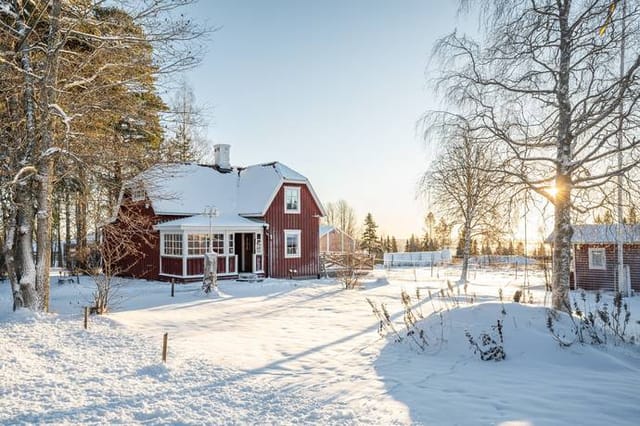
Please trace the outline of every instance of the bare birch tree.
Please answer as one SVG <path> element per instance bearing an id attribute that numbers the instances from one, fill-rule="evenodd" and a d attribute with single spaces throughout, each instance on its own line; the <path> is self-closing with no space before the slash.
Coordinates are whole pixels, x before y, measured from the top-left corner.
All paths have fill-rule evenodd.
<path id="1" fill-rule="evenodd" d="M 330 202 L 326 204 L 326 215 L 325 220 L 327 224 L 335 226 L 342 230 L 348 235 L 355 238 L 357 234 L 356 228 L 357 226 L 357 221 L 354 209 L 344 200 L 339 200 L 335 202 Z"/>
<path id="2" fill-rule="evenodd" d="M 611 0 L 480 0 L 486 30 L 483 42 L 479 43 L 455 32 L 441 40 L 435 50 L 442 60 L 443 74 L 440 85 L 472 124 L 472 129 L 486 132 L 500 142 L 501 154 L 512 160 L 505 171 L 512 179 L 547 198 L 554 206 L 554 248 L 552 304 L 555 309 L 569 310 L 569 277 L 571 253 L 571 209 L 582 211 L 601 201 L 593 199 L 597 189 L 608 183 L 616 184 L 616 177 L 637 166 L 639 158 L 637 128 L 639 122 L 637 102 L 640 97 L 640 30 L 640 3 L 626 2 L 628 8 L 612 13 Z M 620 54 L 623 41 L 629 54 L 620 68 Z M 463 6 L 475 3 L 463 0 Z M 619 128 L 623 137 L 618 140 Z"/>
<path id="3" fill-rule="evenodd" d="M 504 176 L 499 170 L 498 158 L 490 142 L 474 138 L 466 122 L 456 117 L 450 117 L 431 127 L 428 138 L 435 137 L 430 143 L 439 142 L 443 148 L 421 180 L 420 189 L 425 192 L 429 192 L 433 203 L 440 213 L 461 226 L 461 234 L 465 240 L 459 243 L 462 248 L 463 259 L 460 283 L 467 282 L 468 265 L 472 247 L 471 243 L 474 238 L 491 234 L 501 229 L 506 223 L 509 201 L 506 195 Z"/>
<path id="4" fill-rule="evenodd" d="M 196 97 L 191 86 L 183 78 L 172 100 L 169 111 L 165 114 L 168 133 L 172 136 L 166 137 L 162 145 L 161 154 L 163 160 L 169 162 L 202 162 L 206 156 L 206 142 L 202 134 L 205 127 L 203 110 L 196 104 Z"/>

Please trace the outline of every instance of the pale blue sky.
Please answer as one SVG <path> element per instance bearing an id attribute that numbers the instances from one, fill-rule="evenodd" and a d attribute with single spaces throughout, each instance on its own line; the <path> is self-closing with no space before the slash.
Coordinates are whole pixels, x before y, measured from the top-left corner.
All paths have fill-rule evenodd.
<path id="1" fill-rule="evenodd" d="M 456 2 L 419 0 L 373 1 L 352 0 L 332 1 L 203 0 L 191 8 L 195 18 L 219 29 L 211 38 L 202 66 L 186 74 L 199 102 L 210 108 L 209 141 L 231 144 L 231 163 L 237 166 L 276 160 L 283 162 L 309 178 L 323 202 L 344 199 L 356 209 L 360 226 L 367 212 L 372 213 L 382 232 L 402 237 L 421 232 L 426 202 L 416 198 L 416 182 L 431 160 L 415 126 L 423 113 L 439 104 L 430 89 L 424 74 L 434 41 L 462 24 L 456 17 Z"/>

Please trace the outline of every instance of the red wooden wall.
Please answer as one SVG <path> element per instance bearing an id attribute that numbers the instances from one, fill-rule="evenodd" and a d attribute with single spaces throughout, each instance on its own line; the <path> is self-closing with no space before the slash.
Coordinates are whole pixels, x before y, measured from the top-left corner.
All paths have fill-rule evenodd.
<path id="1" fill-rule="evenodd" d="M 126 193 L 123 198 L 123 202 L 120 208 L 125 214 L 130 214 L 134 212 L 144 218 L 146 233 L 145 237 L 133 235 L 132 240 L 137 246 L 139 252 L 125 257 L 119 261 L 119 268 L 122 272 L 121 275 L 130 277 L 154 280 L 160 279 L 160 242 L 159 231 L 154 231 L 152 227 L 156 224 L 180 218 L 181 216 L 157 216 L 148 202 L 143 201 L 135 202 L 131 202 L 130 195 Z M 128 226 L 121 222 L 117 221 L 118 226 Z"/>
<path id="2" fill-rule="evenodd" d="M 285 183 L 281 186 L 263 219 L 269 226 L 265 240 L 265 266 L 267 275 L 278 278 L 289 278 L 289 270 L 293 269 L 297 271 L 293 276 L 304 277 L 315 276 L 319 274 L 319 234 L 320 208 L 315 202 L 309 190 L 305 185 Z M 301 258 L 285 258 L 285 245 L 284 234 L 284 230 L 301 230 Z M 297 214 L 284 213 L 284 186 L 291 187 L 300 187 L 300 203 L 301 211 Z"/>
<path id="3" fill-rule="evenodd" d="M 583 244 L 574 246 L 575 276 L 578 287 L 587 290 L 614 290 L 617 277 L 617 248 L 615 244 Z M 640 291 L 640 244 L 635 244 L 631 245 L 625 244 L 623 253 L 624 264 L 629 266 L 631 283 L 632 288 L 636 291 Z M 602 270 L 593 269 L 589 269 L 589 264 L 588 249 L 591 247 L 604 247 L 606 256 L 606 269 Z"/>

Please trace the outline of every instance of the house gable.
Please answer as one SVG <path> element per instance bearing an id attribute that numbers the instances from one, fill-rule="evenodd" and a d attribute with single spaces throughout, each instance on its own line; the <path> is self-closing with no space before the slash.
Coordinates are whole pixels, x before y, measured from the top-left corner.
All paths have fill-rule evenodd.
<path id="1" fill-rule="evenodd" d="M 319 222 L 322 212 L 321 208 L 316 202 L 309 188 L 306 184 L 288 182 L 280 185 L 267 210 L 263 220 L 269 224 L 268 235 L 269 252 L 273 255 L 267 262 L 271 275 L 276 277 L 299 276 L 314 276 L 319 274 Z M 300 187 L 300 213 L 292 214 L 285 213 L 285 192 L 284 187 Z M 285 257 L 286 246 L 285 231 L 289 232 L 300 230 L 300 257 Z"/>

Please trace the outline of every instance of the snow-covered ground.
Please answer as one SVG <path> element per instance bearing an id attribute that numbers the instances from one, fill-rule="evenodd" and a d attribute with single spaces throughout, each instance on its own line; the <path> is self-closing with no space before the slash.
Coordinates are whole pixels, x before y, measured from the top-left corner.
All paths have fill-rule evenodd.
<path id="1" fill-rule="evenodd" d="M 293 281 L 272 279 L 259 283 L 221 282 L 219 297 L 202 295 L 198 283 L 176 286 L 176 298 L 171 298 L 169 284 L 128 280 L 118 290 L 118 299 L 111 314 L 91 317 L 88 331 L 82 328 L 82 307 L 90 304 L 93 285 L 87 277 L 77 284 L 52 285 L 52 314 L 11 313 L 8 283 L 0 283 L 0 424 L 40 423 L 263 424 L 623 424 L 636 425 L 640 416 L 640 351 L 637 346 L 593 347 L 579 344 L 562 349 L 546 328 L 545 297 L 541 274 L 528 273 L 534 306 L 508 303 L 524 281 L 522 265 L 516 278 L 514 269 L 472 271 L 468 288 L 455 287 L 456 269 L 377 270 L 365 279 L 363 290 L 348 291 L 332 280 Z M 366 299 L 385 304 L 399 331 L 403 329 L 400 293 L 403 289 L 411 296 L 415 314 L 427 317 L 435 310 L 443 313 L 422 321 L 430 344 L 424 352 L 405 342 L 378 336 L 378 323 Z M 504 325 L 505 362 L 481 361 L 470 349 L 465 330 L 476 336 L 492 327 L 499 318 Z M 631 308 L 630 334 L 639 334 L 640 299 L 626 299 Z M 163 333 L 169 333 L 169 362 L 161 363 L 161 341 Z M 504 304 L 498 299 L 501 288 Z"/>

